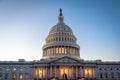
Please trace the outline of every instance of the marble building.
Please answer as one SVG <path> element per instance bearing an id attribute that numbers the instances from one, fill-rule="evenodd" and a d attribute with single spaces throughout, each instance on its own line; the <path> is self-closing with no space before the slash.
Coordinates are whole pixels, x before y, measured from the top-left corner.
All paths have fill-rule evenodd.
<path id="1" fill-rule="evenodd" d="M 46 44 L 43 47 L 43 56 L 40 60 L 32 61 L 25 61 L 24 59 L 20 59 L 17 61 L 0 61 L 0 80 L 120 80 L 120 62 L 104 62 L 100 60 L 87 60 L 89 61 L 80 58 L 80 46 L 76 43 L 77 39 L 74 35 L 71 28 L 64 23 L 64 17 L 62 14 L 62 9 L 60 9 L 60 13 L 58 17 L 58 23 L 51 28 L 48 35 L 45 40 L 46 40 Z"/>

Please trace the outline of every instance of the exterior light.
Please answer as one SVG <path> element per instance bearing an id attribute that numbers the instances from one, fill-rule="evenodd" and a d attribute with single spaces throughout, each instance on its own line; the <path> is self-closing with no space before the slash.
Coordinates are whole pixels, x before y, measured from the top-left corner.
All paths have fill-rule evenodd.
<path id="1" fill-rule="evenodd" d="M 12 69 L 15 71 L 16 71 L 16 68 Z"/>

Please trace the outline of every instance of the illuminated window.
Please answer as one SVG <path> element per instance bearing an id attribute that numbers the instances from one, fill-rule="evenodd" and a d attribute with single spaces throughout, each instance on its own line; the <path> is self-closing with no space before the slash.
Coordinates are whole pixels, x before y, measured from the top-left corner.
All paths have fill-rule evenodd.
<path id="1" fill-rule="evenodd" d="M 56 48 L 56 54 L 58 54 L 58 48 Z"/>
<path id="2" fill-rule="evenodd" d="M 14 72 L 12 75 L 12 79 L 16 79 L 16 74 Z"/>
<path id="3" fill-rule="evenodd" d="M 39 72 L 39 78 L 43 77 L 42 76 L 42 69 L 40 67 Z"/>
<path id="4" fill-rule="evenodd" d="M 62 54 L 64 54 L 64 48 L 62 46 Z"/>
<path id="5" fill-rule="evenodd" d="M 16 71 L 16 68 L 13 68 L 13 71 Z"/>
<path id="6" fill-rule="evenodd" d="M 7 71 L 9 71 L 8 67 L 6 70 Z"/>
<path id="7" fill-rule="evenodd" d="M 85 77 L 87 77 L 88 79 L 88 77 L 92 78 L 93 76 L 93 68 L 88 68 L 90 67 L 84 69 Z"/>
<path id="8" fill-rule="evenodd" d="M 24 75 L 20 74 L 19 79 L 22 80 L 23 80 L 23 76 Z"/>
<path id="9" fill-rule="evenodd" d="M 61 47 L 59 47 L 59 53 L 61 53 Z"/>
<path id="10" fill-rule="evenodd" d="M 88 69 L 85 69 L 85 75 L 87 78 L 89 74 L 88 73 Z"/>

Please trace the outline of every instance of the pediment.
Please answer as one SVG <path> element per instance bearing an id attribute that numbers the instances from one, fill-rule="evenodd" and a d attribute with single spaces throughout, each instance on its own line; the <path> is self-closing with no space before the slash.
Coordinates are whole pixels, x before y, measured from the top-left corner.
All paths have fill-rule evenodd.
<path id="1" fill-rule="evenodd" d="M 50 62 L 53 63 L 59 63 L 57 64 L 61 63 L 65 63 L 70 64 L 70 63 L 77 64 L 75 63 L 80 64 L 80 61 L 76 59 L 66 56 L 64 57 L 62 57 L 57 59 L 53 61 Z"/>

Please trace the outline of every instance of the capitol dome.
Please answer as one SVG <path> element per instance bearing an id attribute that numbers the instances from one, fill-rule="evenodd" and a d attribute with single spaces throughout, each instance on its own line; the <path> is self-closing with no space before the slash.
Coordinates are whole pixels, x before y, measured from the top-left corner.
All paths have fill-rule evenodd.
<path id="1" fill-rule="evenodd" d="M 80 57 L 79 52 L 80 49 L 79 44 L 78 46 L 76 42 L 77 40 L 73 33 L 71 28 L 64 23 L 64 18 L 62 14 L 62 9 L 60 9 L 60 15 L 58 17 L 58 23 L 51 28 L 47 37 L 46 38 L 46 43 L 43 47 L 43 57 L 55 57 L 67 55 L 69 56 L 73 56 Z"/>
<path id="2" fill-rule="evenodd" d="M 56 25 L 52 27 L 49 33 L 50 34 L 60 33 L 64 33 L 73 34 L 72 29 L 64 23 L 57 23 Z"/>

